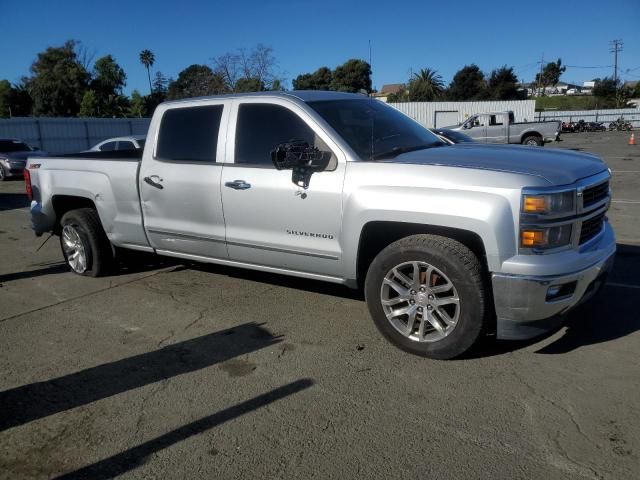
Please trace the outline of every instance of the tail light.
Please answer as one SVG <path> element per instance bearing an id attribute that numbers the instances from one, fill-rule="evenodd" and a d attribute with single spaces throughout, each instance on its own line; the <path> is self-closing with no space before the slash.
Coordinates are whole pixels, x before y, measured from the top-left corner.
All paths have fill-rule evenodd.
<path id="1" fill-rule="evenodd" d="M 33 192 L 32 188 L 30 172 L 26 167 L 24 170 L 24 176 L 26 192 L 29 201 L 33 200 Z"/>

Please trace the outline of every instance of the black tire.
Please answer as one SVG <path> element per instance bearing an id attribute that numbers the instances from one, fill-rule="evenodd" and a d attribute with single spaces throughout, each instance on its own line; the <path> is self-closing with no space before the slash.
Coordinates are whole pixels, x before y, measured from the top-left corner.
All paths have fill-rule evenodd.
<path id="1" fill-rule="evenodd" d="M 389 245 L 378 254 L 370 266 L 365 281 L 365 296 L 370 313 L 376 326 L 386 339 L 401 349 L 410 353 L 434 359 L 451 359 L 459 356 L 471 348 L 481 337 L 485 330 L 485 288 L 482 276 L 482 267 L 477 257 L 464 245 L 449 238 L 433 235 L 420 234 L 404 238 Z M 457 290 L 460 310 L 457 323 L 450 333 L 442 339 L 432 342 L 420 342 L 407 337 L 399 332 L 386 317 L 381 298 L 382 285 L 386 275 L 395 267 L 404 263 L 413 261 L 425 262 L 436 268 L 446 275 Z"/>
<path id="2" fill-rule="evenodd" d="M 522 143 L 523 145 L 536 146 L 543 146 L 544 144 L 543 140 L 540 136 L 536 135 L 530 135 L 523 138 Z"/>
<path id="3" fill-rule="evenodd" d="M 6 180 L 7 179 L 7 175 L 3 166 L 1 164 L 0 166 L 0 182 L 2 182 Z"/>
<path id="4" fill-rule="evenodd" d="M 114 256 L 112 246 L 105 233 L 98 215 L 97 211 L 91 208 L 82 208 L 67 212 L 61 219 L 61 230 L 68 225 L 74 228 L 80 238 L 86 254 L 86 269 L 82 272 L 75 271 L 70 265 L 63 244 L 63 238 L 61 234 L 60 241 L 61 247 L 65 260 L 73 272 L 84 276 L 96 277 L 106 275 L 112 270 L 114 263 Z"/>

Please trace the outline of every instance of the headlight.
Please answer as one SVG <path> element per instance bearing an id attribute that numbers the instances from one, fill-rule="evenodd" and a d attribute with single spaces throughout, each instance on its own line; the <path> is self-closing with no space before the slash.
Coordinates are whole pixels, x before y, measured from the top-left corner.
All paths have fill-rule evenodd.
<path id="1" fill-rule="evenodd" d="M 523 194 L 522 199 L 522 213 L 557 217 L 565 215 L 571 215 L 576 213 L 575 198 L 575 190 L 565 191 L 566 192 L 549 193 Z"/>
<path id="2" fill-rule="evenodd" d="M 565 246 L 571 244 L 572 228 L 572 224 L 549 227 L 533 227 L 523 226 L 520 231 L 520 246 L 523 248 L 538 249 L 552 249 Z"/>

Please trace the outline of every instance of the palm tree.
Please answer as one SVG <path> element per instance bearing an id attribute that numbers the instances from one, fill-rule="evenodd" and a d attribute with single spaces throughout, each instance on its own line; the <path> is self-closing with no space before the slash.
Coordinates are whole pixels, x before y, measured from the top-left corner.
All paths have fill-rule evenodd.
<path id="1" fill-rule="evenodd" d="M 141 51 L 139 56 L 141 64 L 145 66 L 147 70 L 150 89 L 150 93 L 153 93 L 153 90 L 150 75 L 150 67 L 152 67 L 155 61 L 154 53 L 147 49 L 146 50 Z"/>
<path id="2" fill-rule="evenodd" d="M 438 71 L 427 68 L 426 69 L 422 69 L 417 73 L 415 73 L 409 83 L 410 85 L 410 94 L 409 92 L 410 101 L 431 101 L 441 96 L 444 90 L 444 84 L 442 78 L 437 72 Z"/>

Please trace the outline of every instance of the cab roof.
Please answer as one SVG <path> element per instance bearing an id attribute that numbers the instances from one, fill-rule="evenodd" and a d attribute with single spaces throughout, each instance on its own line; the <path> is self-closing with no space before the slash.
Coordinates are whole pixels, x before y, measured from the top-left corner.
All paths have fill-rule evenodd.
<path id="1" fill-rule="evenodd" d="M 363 94 L 329 91 L 303 90 L 295 91 L 271 91 L 244 93 L 227 94 L 189 98 L 164 102 L 171 105 L 211 99 L 240 98 L 270 97 L 289 98 L 294 98 L 300 101 L 306 102 L 338 100 L 358 100 L 371 98 Z"/>

